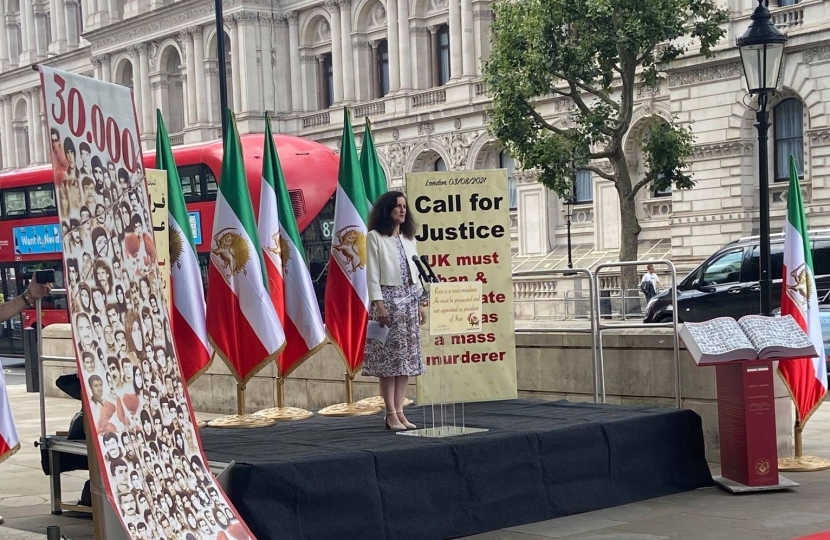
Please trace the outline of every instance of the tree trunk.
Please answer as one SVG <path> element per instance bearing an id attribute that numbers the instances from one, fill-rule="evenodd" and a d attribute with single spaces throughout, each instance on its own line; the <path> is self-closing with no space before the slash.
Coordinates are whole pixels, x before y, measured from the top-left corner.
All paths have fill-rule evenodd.
<path id="1" fill-rule="evenodd" d="M 617 181 L 616 186 L 619 198 L 621 223 L 619 260 L 622 262 L 627 261 L 636 261 L 638 257 L 638 240 L 641 229 L 636 212 L 636 200 L 632 191 L 631 180 L 627 168 L 627 164 L 624 158 L 617 162 Z M 621 287 L 626 294 L 631 290 L 638 290 L 638 280 L 639 267 L 621 267 Z M 639 296 L 626 302 L 624 308 L 626 313 L 639 311 Z"/>

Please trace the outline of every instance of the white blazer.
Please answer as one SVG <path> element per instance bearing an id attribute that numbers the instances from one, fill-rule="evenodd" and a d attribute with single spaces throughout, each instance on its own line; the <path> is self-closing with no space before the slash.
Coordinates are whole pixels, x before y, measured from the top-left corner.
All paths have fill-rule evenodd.
<path id="1" fill-rule="evenodd" d="M 388 286 L 399 286 L 403 284 L 401 274 L 396 238 L 382 234 L 377 231 L 373 230 L 368 232 L 367 239 L 367 277 L 369 297 L 369 301 L 382 300 L 381 285 Z M 415 241 L 402 235 L 400 237 L 406 256 L 411 277 L 416 289 L 416 294 L 420 295 L 421 287 L 418 270 L 411 257 L 418 255 Z"/>

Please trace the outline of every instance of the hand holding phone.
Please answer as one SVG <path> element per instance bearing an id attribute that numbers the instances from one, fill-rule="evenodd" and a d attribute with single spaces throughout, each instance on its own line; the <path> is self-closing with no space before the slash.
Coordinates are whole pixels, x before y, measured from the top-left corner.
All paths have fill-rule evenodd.
<path id="1" fill-rule="evenodd" d="M 55 270 L 37 270 L 35 273 L 35 282 L 41 284 L 54 283 L 55 279 Z"/>

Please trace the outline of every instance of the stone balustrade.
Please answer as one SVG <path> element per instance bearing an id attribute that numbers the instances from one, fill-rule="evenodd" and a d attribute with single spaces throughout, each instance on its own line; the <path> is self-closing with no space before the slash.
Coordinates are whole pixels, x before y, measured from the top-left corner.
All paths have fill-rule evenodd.
<path id="1" fill-rule="evenodd" d="M 412 108 L 420 108 L 446 103 L 446 90 L 442 89 L 438 89 L 436 90 L 432 90 L 411 95 L 411 104 Z"/>
<path id="2" fill-rule="evenodd" d="M 330 115 L 329 111 L 322 112 L 304 116 L 302 118 L 302 129 L 311 129 L 319 127 L 326 126 L 330 124 Z"/>

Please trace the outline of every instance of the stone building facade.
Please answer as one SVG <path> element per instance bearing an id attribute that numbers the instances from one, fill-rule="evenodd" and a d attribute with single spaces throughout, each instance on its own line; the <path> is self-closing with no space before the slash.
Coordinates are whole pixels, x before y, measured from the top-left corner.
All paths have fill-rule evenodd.
<path id="1" fill-rule="evenodd" d="M 0 0 L 0 167 L 8 170 L 46 162 L 48 157 L 38 77 L 30 65 L 39 62 L 133 87 L 144 148 L 154 146 L 154 109 L 162 109 L 174 145 L 219 138 L 218 69 L 229 74 L 229 95 L 242 133 L 263 131 L 265 110 L 272 112 L 278 132 L 311 138 L 335 148 L 339 143 L 344 105 L 348 105 L 359 141 L 364 116 L 371 119 L 380 157 L 392 186 L 403 186 L 405 172 L 432 170 L 504 167 L 510 171 L 515 269 L 546 268 L 564 265 L 566 237 L 563 206 L 557 196 L 537 183 L 532 171 L 520 171 L 487 129 L 489 100 L 481 74 L 489 51 L 493 6 L 486 0 L 224 0 L 226 59 L 217 59 L 214 0 Z M 725 243 L 758 230 L 757 138 L 751 101 L 746 96 L 735 38 L 744 31 L 757 0 L 721 0 L 733 15 L 716 57 L 707 59 L 693 52 L 673 64 L 659 90 L 638 92 L 634 123 L 628 137 L 629 167 L 639 177 L 647 172 L 637 148 L 644 119 L 653 116 L 691 122 L 697 144 L 691 160 L 696 187 L 688 191 L 640 192 L 641 258 L 670 257 L 681 270 L 690 268 Z M 770 171 L 781 171 L 782 155 L 801 155 L 805 199 L 813 229 L 830 224 L 830 129 L 826 107 L 830 92 L 830 0 L 770 0 L 775 21 L 789 36 L 780 93 L 771 104 Z M 572 232 L 578 264 L 591 264 L 615 258 L 619 243 L 619 212 L 613 185 L 587 173 L 578 177 Z M 773 230 L 780 229 L 785 209 L 786 183 L 771 173 Z M 569 123 L 569 102 L 552 98 L 539 104 L 546 117 L 558 126 Z"/>

